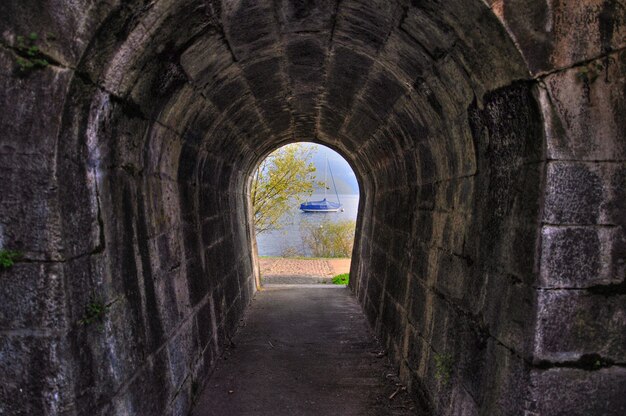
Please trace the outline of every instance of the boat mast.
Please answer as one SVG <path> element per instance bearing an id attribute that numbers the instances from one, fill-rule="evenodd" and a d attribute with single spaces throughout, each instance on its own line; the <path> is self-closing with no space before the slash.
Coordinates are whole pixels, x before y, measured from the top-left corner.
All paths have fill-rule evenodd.
<path id="1" fill-rule="evenodd" d="M 327 181 L 328 160 L 327 156 L 326 159 L 325 169 L 324 186 L 324 200 L 326 200 L 327 194 L 327 190 L 328 186 Z"/>
<path id="2" fill-rule="evenodd" d="M 337 199 L 337 201 L 340 205 L 341 204 L 339 198 L 336 186 L 334 179 L 334 177 L 331 170 L 327 159 L 328 168 L 330 172 L 331 177 L 333 185 Z"/>

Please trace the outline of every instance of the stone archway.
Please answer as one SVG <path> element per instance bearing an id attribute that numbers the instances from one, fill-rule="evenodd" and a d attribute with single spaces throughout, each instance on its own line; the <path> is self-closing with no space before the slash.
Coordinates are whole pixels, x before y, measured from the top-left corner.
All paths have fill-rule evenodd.
<path id="1" fill-rule="evenodd" d="M 362 220 L 357 231 L 354 291 L 413 393 L 435 414 L 568 414 L 620 413 L 624 408 L 624 161 L 624 8 L 621 2 L 588 1 L 548 6 L 542 2 L 239 1 L 161 0 L 85 5 L 6 3 L 0 6 L 3 130 L 1 167 L 7 178 L 3 183 L 1 246 L 22 251 L 25 258 L 1 276 L 8 301 L 2 308 L 3 402 L 8 413 L 184 414 L 255 290 L 248 227 L 246 185 L 251 167 L 269 149 L 294 140 L 316 140 L 344 153 L 363 181 Z M 95 298 L 110 304 L 101 329 L 77 324 Z"/>

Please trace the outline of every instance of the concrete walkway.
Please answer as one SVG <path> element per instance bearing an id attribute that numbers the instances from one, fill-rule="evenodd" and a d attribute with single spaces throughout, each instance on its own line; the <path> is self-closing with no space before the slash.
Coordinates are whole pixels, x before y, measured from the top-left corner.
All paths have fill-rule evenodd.
<path id="1" fill-rule="evenodd" d="M 245 325 L 233 339 L 233 345 L 218 362 L 214 373 L 199 396 L 193 416 L 233 416 L 244 415 L 275 416 L 353 416 L 414 415 L 412 403 L 398 384 L 392 369 L 372 336 L 361 310 L 348 288 L 337 286 L 299 286 L 269 287 L 257 294 L 247 314 Z"/>

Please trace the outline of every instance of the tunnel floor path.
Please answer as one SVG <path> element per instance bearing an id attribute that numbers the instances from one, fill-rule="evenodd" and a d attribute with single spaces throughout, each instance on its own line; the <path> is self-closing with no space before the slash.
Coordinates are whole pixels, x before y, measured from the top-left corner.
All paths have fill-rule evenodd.
<path id="1" fill-rule="evenodd" d="M 269 285 L 257 293 L 238 332 L 200 394 L 192 416 L 235 416 L 242 415 L 277 416 L 322 415 L 326 416 L 415 415 L 413 403 L 397 380 L 396 374 L 372 334 L 359 305 L 349 289 L 343 286 L 309 285 Z"/>

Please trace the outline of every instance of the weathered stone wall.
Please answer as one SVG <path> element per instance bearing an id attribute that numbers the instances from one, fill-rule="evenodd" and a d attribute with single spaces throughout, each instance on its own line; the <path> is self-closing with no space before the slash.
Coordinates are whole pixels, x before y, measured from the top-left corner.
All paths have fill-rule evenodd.
<path id="1" fill-rule="evenodd" d="M 514 8 L 504 9 L 504 16 L 525 51 L 527 62 L 540 83 L 540 100 L 544 115 L 548 158 L 544 191 L 540 233 L 540 251 L 537 281 L 537 313 L 533 346 L 533 362 L 528 407 L 536 414 L 619 414 L 625 412 L 626 374 L 625 364 L 626 310 L 626 237 L 624 233 L 626 205 L 624 190 L 626 169 L 626 120 L 623 116 L 626 105 L 626 3 L 622 1 L 557 2 L 551 9 L 540 7 L 523 30 L 518 18 L 513 18 Z M 547 28 L 541 38 L 531 28 L 543 26 Z"/>
<path id="2" fill-rule="evenodd" d="M 22 251 L 23 257 L 12 269 L 0 271 L 0 414 L 185 414 L 256 287 L 246 192 L 250 172 L 266 153 L 280 145 L 301 139 L 325 143 L 343 154 L 358 174 L 363 192 L 353 264 L 353 288 L 415 397 L 434 414 L 623 414 L 626 410 L 625 308 L 626 136 L 625 5 L 622 0 L 382 1 L 215 0 L 74 2 L 31 0 L 0 3 L 0 108 L 0 248 Z M 111 304 L 100 323 L 82 325 L 86 307 L 96 299 Z"/>
<path id="3" fill-rule="evenodd" d="M 22 4 L 3 5 L 2 15 L 13 18 L 3 46 L 3 109 L 3 179 L 3 247 L 23 251 L 24 260 L 2 275 L 3 298 L 9 299 L 2 309 L 2 381 L 0 414 L 107 414 L 126 415 L 188 414 L 191 403 L 243 313 L 255 287 L 247 226 L 247 201 L 242 184 L 248 179 L 229 160 L 227 152 L 203 146 L 203 138 L 210 133 L 214 145 L 234 134 L 233 123 L 228 117 L 216 124 L 212 104 L 191 87 L 180 64 L 181 48 L 208 17 L 202 13 L 188 31 L 178 29 L 193 20 L 189 2 L 179 10 L 147 9 L 142 16 L 139 2 L 122 7 L 111 4 L 81 43 L 80 27 L 99 17 L 85 4 L 73 11 L 63 4 L 53 5 L 23 19 Z M 26 53 L 19 49 L 17 35 L 26 35 L 37 30 L 37 42 L 51 65 L 21 74 L 15 62 Z M 101 302 L 110 306 L 95 323 L 82 324 L 88 308 Z M 52 38 L 39 30 L 50 22 L 59 24 Z M 153 22 L 152 34 L 148 36 L 145 22 L 131 21 L 139 16 Z"/>
<path id="4" fill-rule="evenodd" d="M 543 141 L 539 114 L 530 83 L 520 83 L 486 94 L 480 109 L 475 102 L 468 109 L 472 136 L 477 148 L 475 171 L 455 178 L 431 178 L 404 190 L 376 194 L 371 234 L 365 237 L 363 258 L 369 258 L 371 262 L 357 289 L 370 319 L 382 335 L 392 357 L 402 365 L 402 372 L 424 406 L 441 414 L 456 412 L 499 414 L 505 412 L 520 413 L 524 404 L 523 393 L 529 379 L 525 363 L 531 355 L 528 339 L 532 338 L 534 305 L 534 264 L 541 183 L 545 166 L 542 153 Z M 388 207 L 400 208 L 393 221 L 389 221 Z"/>
<path id="5" fill-rule="evenodd" d="M 447 154 L 461 142 L 458 133 L 469 123 L 476 151 L 465 152 L 469 163 L 476 157 L 475 168 L 459 169 L 459 163 L 438 163 L 435 144 L 418 157 L 416 181 L 402 184 L 403 175 L 392 175 L 398 189 L 379 183 L 367 208 L 359 252 L 361 261 L 356 289 L 372 324 L 376 327 L 420 402 L 438 414 L 621 414 L 626 408 L 624 358 L 625 274 L 624 199 L 623 195 L 625 127 L 621 113 L 625 104 L 624 37 L 624 4 L 620 2 L 529 2 L 501 1 L 492 6 L 522 52 L 532 74 L 528 82 L 490 90 L 469 106 L 460 127 L 449 127 Z M 390 137 L 403 137 L 406 126 L 389 123 Z M 411 159 L 396 154 L 395 167 Z M 413 118 L 411 128 L 421 124 Z M 436 137 L 444 147 L 445 138 Z"/>

